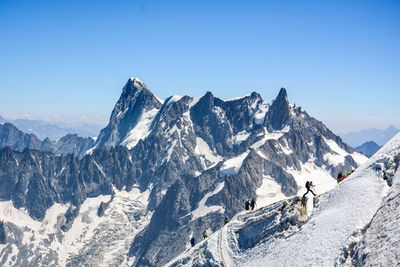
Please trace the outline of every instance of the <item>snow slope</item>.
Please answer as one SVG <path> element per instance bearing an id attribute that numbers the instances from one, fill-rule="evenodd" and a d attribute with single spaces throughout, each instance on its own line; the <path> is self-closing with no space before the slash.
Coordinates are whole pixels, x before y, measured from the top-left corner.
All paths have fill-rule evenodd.
<path id="1" fill-rule="evenodd" d="M 400 134 L 398 134 L 379 151 L 355 171 L 351 176 L 317 199 L 315 208 L 305 221 L 301 220 L 302 209 L 296 203 L 295 199 L 282 201 L 249 213 L 242 212 L 235 216 L 232 221 L 207 239 L 169 263 L 170 266 L 191 266 L 199 264 L 204 264 L 230 266 L 326 266 L 368 264 L 385 266 L 399 264 L 400 254 L 398 249 L 400 233 L 398 227 L 400 220 L 398 213 L 398 207 L 394 203 L 400 202 L 400 174 L 398 170 L 400 149 Z M 351 259 L 350 252 L 357 243 L 356 250 L 360 258 Z M 279 226 L 289 224 L 283 231 Z M 374 253 L 375 256 L 367 257 L 368 253 Z M 392 189 L 388 186 L 393 183 Z M 260 239 L 260 234 L 265 239 Z"/>
<path id="2" fill-rule="evenodd" d="M 102 196 L 86 199 L 80 209 L 79 214 L 69 231 L 64 232 L 60 229 L 60 225 L 64 219 L 64 215 L 69 205 L 63 204 L 54 204 L 46 213 L 45 219 L 41 222 L 33 220 L 24 210 L 16 209 L 10 201 L 0 201 L 0 220 L 4 221 L 9 237 L 9 243 L 0 245 L 0 265 L 7 266 L 75 266 L 87 264 L 94 266 L 130 266 L 133 259 L 129 259 L 127 255 L 131 242 L 135 235 L 149 223 L 152 213 L 147 211 L 147 205 L 149 190 L 142 192 L 135 188 L 129 192 L 114 190 L 116 192 L 112 201 L 101 218 L 97 214 L 100 203 L 109 201 L 111 196 Z M 26 254 L 24 261 L 20 263 L 18 257 L 12 257 L 18 254 Z M 45 259 L 38 260 L 37 257 L 41 257 Z"/>

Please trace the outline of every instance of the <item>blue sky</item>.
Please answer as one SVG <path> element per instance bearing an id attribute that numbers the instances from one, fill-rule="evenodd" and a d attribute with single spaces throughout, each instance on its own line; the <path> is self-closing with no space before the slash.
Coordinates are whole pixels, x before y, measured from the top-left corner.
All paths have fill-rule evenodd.
<path id="1" fill-rule="evenodd" d="M 143 80 L 158 97 L 165 98 L 173 94 L 197 96 L 211 90 L 217 97 L 228 98 L 244 95 L 254 91 L 259 92 L 266 101 L 272 101 L 282 86 L 287 89 L 290 102 L 301 106 L 311 115 L 322 121 L 336 133 L 365 128 L 383 128 L 393 125 L 400 129 L 400 1 L 141 1 L 37 1 L 0 0 L 0 115 L 6 117 L 25 117 L 64 121 L 85 121 L 105 124 L 128 78 L 134 76 Z"/>

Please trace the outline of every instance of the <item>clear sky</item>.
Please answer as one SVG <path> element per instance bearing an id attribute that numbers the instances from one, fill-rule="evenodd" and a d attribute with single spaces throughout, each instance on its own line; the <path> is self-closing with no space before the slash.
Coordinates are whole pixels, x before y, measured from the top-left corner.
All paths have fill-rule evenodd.
<path id="1" fill-rule="evenodd" d="M 218 97 L 227 98 L 244 95 L 256 91 L 267 101 L 272 101 L 282 86 L 287 89 L 290 102 L 301 106 L 311 115 L 322 121 L 336 133 L 365 128 L 383 128 L 393 125 L 400 129 L 400 1 L 201 1 L 94 1 L 90 0 L 66 1 L 34 1 L 0 0 L 0 115 L 7 118 L 22 117 L 49 119 L 64 121 L 86 121 L 105 124 L 129 77 L 140 77 L 160 99 L 176 94 L 199 96 L 210 90 Z"/>

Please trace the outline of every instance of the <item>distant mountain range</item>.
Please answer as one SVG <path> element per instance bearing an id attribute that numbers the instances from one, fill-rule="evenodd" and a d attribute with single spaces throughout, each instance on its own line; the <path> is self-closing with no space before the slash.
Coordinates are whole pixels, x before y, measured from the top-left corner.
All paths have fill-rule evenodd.
<path id="1" fill-rule="evenodd" d="M 376 143 L 380 146 L 385 144 L 400 131 L 400 130 L 394 127 L 395 126 L 391 126 L 386 129 L 382 130 L 373 128 L 369 129 L 363 129 L 358 131 L 354 131 L 346 133 L 339 134 L 343 141 L 348 144 L 354 147 L 360 146 L 366 142 L 370 141 L 374 141 Z"/>
<path id="2" fill-rule="evenodd" d="M 86 151 L 94 145 L 94 139 L 89 137 L 85 138 L 84 137 L 80 137 L 76 134 L 68 134 L 56 141 L 51 141 L 48 137 L 42 141 L 35 135 L 31 133 L 25 133 L 21 131 L 16 127 L 12 124 L 7 122 L 0 125 L 0 148 L 8 147 L 15 151 L 22 151 L 25 149 L 38 150 L 47 152 L 51 152 L 57 155 L 62 155 L 73 154 L 78 157 L 81 157 L 85 155 Z"/>
<path id="3" fill-rule="evenodd" d="M 12 124 L 25 133 L 34 134 L 41 140 L 48 138 L 53 141 L 59 140 L 62 137 L 68 134 L 76 134 L 83 137 L 97 137 L 100 131 L 105 125 L 99 125 L 83 123 L 79 123 L 71 124 L 73 123 L 54 122 L 50 123 L 42 120 L 31 120 L 25 119 L 7 120 L 1 117 L 0 118 L 0 123 L 8 122 Z"/>
<path id="4" fill-rule="evenodd" d="M 360 152 L 369 157 L 370 157 L 378 151 L 382 146 L 380 146 L 373 141 L 369 141 L 355 148 L 355 149 Z"/>

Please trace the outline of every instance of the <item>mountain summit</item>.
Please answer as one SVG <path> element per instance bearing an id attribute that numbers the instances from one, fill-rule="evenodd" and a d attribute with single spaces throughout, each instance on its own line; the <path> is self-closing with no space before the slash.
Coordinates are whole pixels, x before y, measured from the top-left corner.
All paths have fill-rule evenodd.
<path id="1" fill-rule="evenodd" d="M 285 88 L 281 88 L 277 97 L 273 102 L 267 114 L 267 122 L 269 123 L 268 127 L 270 131 L 275 130 L 281 130 L 287 123 L 289 119 L 289 114 L 290 110 L 289 103 L 286 90 Z"/>
<path id="2" fill-rule="evenodd" d="M 145 131 L 138 134 L 138 129 L 134 132 L 130 132 L 137 126 L 141 119 L 144 119 L 150 122 L 161 107 L 161 102 L 153 94 L 144 83 L 137 78 L 129 78 L 123 89 L 123 91 L 111 114 L 109 124 L 100 133 L 96 141 L 95 148 L 110 148 L 125 142 L 128 147 L 132 146 L 142 139 L 148 129 L 140 129 Z M 150 126 L 147 122 L 146 126 Z"/>

